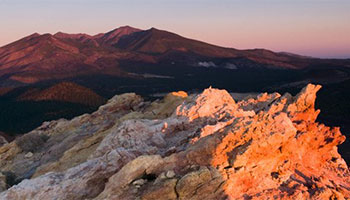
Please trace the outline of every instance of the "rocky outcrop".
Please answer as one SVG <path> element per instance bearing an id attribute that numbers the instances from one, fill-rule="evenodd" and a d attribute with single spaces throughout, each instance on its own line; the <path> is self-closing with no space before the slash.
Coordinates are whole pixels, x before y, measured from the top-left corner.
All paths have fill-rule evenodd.
<path id="1" fill-rule="evenodd" d="M 91 115 L 83 115 L 70 121 L 62 120 L 45 123 L 40 127 L 8 144 L 0 147 L 0 170 L 14 176 L 12 183 L 4 183 L 12 187 L 0 194 L 0 199 L 345 199 L 350 198 L 350 183 L 348 167 L 337 151 L 337 146 L 346 139 L 337 128 L 331 128 L 315 121 L 320 111 L 314 108 L 316 93 L 321 87 L 310 84 L 297 95 L 263 94 L 237 102 L 224 90 L 208 88 L 201 94 L 188 96 L 183 92 L 169 94 L 164 99 L 150 103 L 145 101 L 139 96 L 131 93 L 115 96 Z"/>

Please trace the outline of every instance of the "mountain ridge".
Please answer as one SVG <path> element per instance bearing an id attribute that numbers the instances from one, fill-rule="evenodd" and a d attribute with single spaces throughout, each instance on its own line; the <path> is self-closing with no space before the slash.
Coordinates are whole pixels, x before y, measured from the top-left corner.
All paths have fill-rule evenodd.
<path id="1" fill-rule="evenodd" d="M 103 73 L 102 69 L 98 70 L 98 62 L 109 63 L 105 68 L 116 69 L 120 70 L 118 65 L 119 61 L 137 59 L 146 63 L 150 60 L 157 62 L 174 62 L 180 54 L 183 58 L 183 63 L 187 65 L 192 66 L 205 59 L 208 60 L 215 58 L 220 59 L 226 58 L 233 60 L 240 58 L 244 58 L 264 67 L 271 67 L 291 69 L 299 69 L 307 67 L 315 63 L 331 63 L 330 61 L 319 59 L 297 56 L 293 54 L 279 53 L 264 49 L 239 50 L 232 48 L 226 48 L 191 39 L 186 38 L 174 33 L 153 28 L 146 30 L 142 30 L 128 26 L 124 26 L 102 34 L 98 34 L 93 36 L 81 33 L 77 34 L 71 34 L 60 32 L 53 34 L 39 34 L 35 33 L 19 40 L 4 46 L 0 48 L 0 76 L 12 74 L 17 74 L 11 79 L 25 83 L 32 83 L 48 79 L 54 79 L 68 77 L 61 70 L 68 72 L 72 76 L 77 76 L 81 70 L 86 71 L 86 73 Z M 51 68 L 52 78 L 48 77 L 47 78 L 33 77 L 31 70 L 38 74 L 44 73 L 43 77 L 50 76 L 44 69 Z M 345 62 L 348 60 L 341 60 L 340 62 Z M 173 54 L 178 55 L 173 58 Z M 58 66 L 63 69 L 57 69 Z"/>
<path id="2" fill-rule="evenodd" d="M 123 26 L 103 34 L 99 34 L 92 36 L 84 33 L 72 34 L 60 32 L 52 35 L 47 33 L 42 35 L 35 33 L 0 48 L 0 76 L 4 77 L 8 81 L 12 80 L 27 84 L 35 83 L 46 80 L 61 79 L 83 75 L 94 74 L 110 74 L 119 77 L 128 77 L 128 73 L 120 67 L 119 63 L 124 62 L 135 61 L 145 63 L 170 63 L 177 62 L 179 57 L 183 65 L 191 67 L 198 66 L 200 62 L 213 62 L 212 59 L 221 60 L 225 59 L 234 66 L 238 59 L 241 67 L 251 66 L 251 64 L 244 64 L 250 62 L 261 68 L 303 69 L 316 64 L 339 65 L 349 62 L 347 60 L 342 60 L 334 61 L 311 58 L 282 53 L 278 53 L 264 49 L 240 50 L 221 47 L 196 40 L 186 38 L 174 33 L 154 28 L 146 30 L 142 30 L 128 26 Z M 0 80 L 0 84 L 6 80 Z"/>

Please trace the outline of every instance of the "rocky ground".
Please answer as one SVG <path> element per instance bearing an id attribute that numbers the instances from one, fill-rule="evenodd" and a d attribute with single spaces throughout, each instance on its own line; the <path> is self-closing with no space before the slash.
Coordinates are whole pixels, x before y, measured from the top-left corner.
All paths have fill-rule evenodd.
<path id="1" fill-rule="evenodd" d="M 350 183 L 348 167 L 337 151 L 337 146 L 346 140 L 337 128 L 331 128 L 315 122 L 320 111 L 314 109 L 316 93 L 321 87 L 310 84 L 294 97 L 289 94 L 260 94 L 253 98 L 248 97 L 236 102 L 225 90 L 208 88 L 201 94 L 188 96 L 183 92 L 169 93 L 164 99 L 153 102 L 146 102 L 138 95 L 131 93 L 115 96 L 93 113 L 80 116 L 69 121 L 63 119 L 49 122 L 7 144 L 0 145 L 0 192 L 0 199 L 194 199 L 350 199 Z"/>

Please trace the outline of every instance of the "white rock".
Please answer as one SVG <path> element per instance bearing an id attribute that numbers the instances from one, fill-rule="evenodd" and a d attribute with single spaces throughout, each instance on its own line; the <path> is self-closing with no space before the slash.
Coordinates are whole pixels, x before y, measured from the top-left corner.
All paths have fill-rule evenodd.
<path id="1" fill-rule="evenodd" d="M 26 153 L 24 157 L 27 158 L 31 158 L 34 154 L 32 152 L 28 152 L 27 155 Z"/>
<path id="2" fill-rule="evenodd" d="M 171 178 L 175 177 L 175 172 L 172 170 L 168 171 L 167 170 L 166 176 L 167 178 Z"/>
<path id="3" fill-rule="evenodd" d="M 142 185 L 146 183 L 148 181 L 144 179 L 137 179 L 139 180 L 135 180 L 133 183 L 133 185 Z"/>

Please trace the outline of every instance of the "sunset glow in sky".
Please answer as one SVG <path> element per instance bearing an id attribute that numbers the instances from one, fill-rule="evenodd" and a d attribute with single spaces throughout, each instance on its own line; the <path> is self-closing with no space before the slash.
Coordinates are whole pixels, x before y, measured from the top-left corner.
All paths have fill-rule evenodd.
<path id="1" fill-rule="evenodd" d="M 8 0 L 0 0 L 0 47 L 35 32 L 42 33 L 54 33 L 60 31 L 71 33 L 82 32 L 92 34 L 109 31 L 120 26 L 127 25 L 143 29 L 153 27 L 177 33 L 183 36 L 222 46 L 241 49 L 264 48 L 276 51 L 284 51 L 317 57 L 350 58 L 350 0 L 124 0 Z"/>

